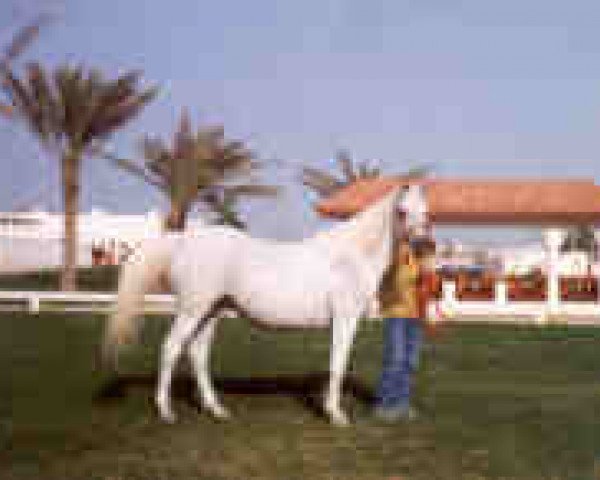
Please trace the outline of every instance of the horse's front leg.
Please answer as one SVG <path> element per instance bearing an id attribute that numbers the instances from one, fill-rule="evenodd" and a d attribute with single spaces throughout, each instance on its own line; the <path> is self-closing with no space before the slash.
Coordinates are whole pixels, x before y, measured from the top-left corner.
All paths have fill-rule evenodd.
<path id="1" fill-rule="evenodd" d="M 332 322 L 331 335 L 330 364 L 330 375 L 329 384 L 324 406 L 324 410 L 329 416 L 331 421 L 336 425 L 343 426 L 349 423 L 346 415 L 340 407 L 341 391 L 350 351 L 354 338 L 359 318 L 335 317 Z"/>

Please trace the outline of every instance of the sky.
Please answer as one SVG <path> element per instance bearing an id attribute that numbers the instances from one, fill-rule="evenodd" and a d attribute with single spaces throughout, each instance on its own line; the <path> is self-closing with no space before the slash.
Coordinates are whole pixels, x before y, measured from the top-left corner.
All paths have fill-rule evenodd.
<path id="1" fill-rule="evenodd" d="M 336 149 L 347 148 L 355 158 L 378 160 L 385 172 L 401 172 L 414 165 L 429 164 L 437 177 L 593 177 L 598 184 L 600 167 L 600 5 L 597 1 L 505 0 L 492 2 L 444 0 L 413 1 L 393 0 L 306 0 L 299 2 L 282 0 L 160 1 L 128 0 L 5 0 L 0 3 L 0 45 L 5 45 L 15 29 L 41 9 L 54 10 L 56 18 L 22 60 L 38 59 L 51 66 L 65 61 L 100 67 L 109 75 L 133 68 L 142 68 L 146 80 L 162 87 L 157 100 L 109 142 L 110 150 L 133 157 L 137 140 L 143 133 L 170 136 L 182 107 L 189 106 L 196 123 L 222 123 L 229 137 L 243 139 L 270 165 L 263 174 L 264 181 L 283 186 L 278 200 L 253 201 L 243 205 L 253 235 L 296 240 L 324 227 L 312 211 L 311 202 L 299 180 L 301 164 L 330 168 Z M 0 160 L 6 166 L 0 180 L 0 210 L 9 210 L 40 190 L 39 207 L 60 209 L 56 160 L 41 152 L 23 126 L 0 121 Z M 97 207 L 116 212 L 143 212 L 154 206 L 165 208 L 160 194 L 99 159 L 86 159 L 81 209 Z"/>

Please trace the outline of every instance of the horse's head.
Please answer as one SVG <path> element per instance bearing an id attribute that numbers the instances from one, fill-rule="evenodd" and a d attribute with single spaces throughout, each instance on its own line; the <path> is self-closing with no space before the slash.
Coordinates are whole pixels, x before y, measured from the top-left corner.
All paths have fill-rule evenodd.
<path id="1" fill-rule="evenodd" d="M 395 217 L 398 221 L 395 226 L 396 234 L 405 234 L 413 238 L 426 237 L 429 233 L 428 208 L 426 194 L 426 185 L 419 183 L 412 183 L 401 188 L 398 193 L 396 207 L 397 209 Z"/>

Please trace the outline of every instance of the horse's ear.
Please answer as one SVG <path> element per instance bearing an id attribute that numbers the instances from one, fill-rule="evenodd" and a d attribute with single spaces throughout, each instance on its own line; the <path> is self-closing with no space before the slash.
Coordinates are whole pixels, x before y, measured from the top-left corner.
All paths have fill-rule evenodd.
<path id="1" fill-rule="evenodd" d="M 410 185 L 406 184 L 403 184 L 396 188 L 396 196 L 398 199 L 402 199 L 409 191 L 410 189 Z"/>
<path id="2" fill-rule="evenodd" d="M 393 208 L 394 214 L 401 211 L 402 204 L 406 194 L 408 191 L 408 185 L 400 185 L 394 189 L 394 194 L 392 195 L 393 199 Z"/>

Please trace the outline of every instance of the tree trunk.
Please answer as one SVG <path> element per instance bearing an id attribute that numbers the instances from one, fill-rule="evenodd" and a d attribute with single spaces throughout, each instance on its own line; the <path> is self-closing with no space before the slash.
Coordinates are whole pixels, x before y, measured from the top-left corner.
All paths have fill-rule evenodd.
<path id="1" fill-rule="evenodd" d="M 80 155 L 72 151 L 68 151 L 63 155 L 61 167 L 63 198 L 64 224 L 63 249 L 63 269 L 61 273 L 60 286 L 61 290 L 66 291 L 75 291 L 77 286 L 77 260 L 78 238 L 78 229 L 80 166 L 81 159 Z"/>
<path id="2" fill-rule="evenodd" d="M 173 202 L 172 201 L 169 213 L 166 220 L 165 225 L 166 230 L 171 231 L 183 231 L 185 228 L 187 213 L 188 209 L 183 206 Z"/>

